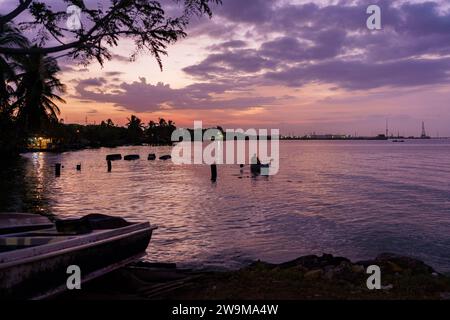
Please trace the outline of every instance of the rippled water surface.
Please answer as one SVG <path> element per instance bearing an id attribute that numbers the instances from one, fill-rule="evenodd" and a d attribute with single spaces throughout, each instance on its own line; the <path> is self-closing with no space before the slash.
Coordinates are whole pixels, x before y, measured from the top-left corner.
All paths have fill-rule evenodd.
<path id="1" fill-rule="evenodd" d="M 114 149 L 85 150 L 60 154 L 40 153 L 24 155 L 24 159 L 13 168 L 2 173 L 0 204 L 0 211 L 28 211 L 48 213 L 61 217 L 80 217 L 93 212 L 120 216 L 133 220 L 147 220 L 158 226 L 147 252 L 147 259 L 152 261 L 175 262 L 185 266 L 236 268 L 256 259 L 274 262 L 282 262 L 302 255 L 326 252 L 358 259 L 372 258 L 381 252 L 394 252 L 413 256 L 424 260 L 441 271 L 450 271 L 450 141 L 410 141 L 400 144 L 383 141 L 342 141 L 333 142 L 285 141 L 280 144 L 280 171 L 276 176 L 251 178 L 248 167 L 241 173 L 238 166 L 219 166 L 219 181 L 211 183 L 209 166 L 177 166 L 169 162 L 145 160 L 148 153 L 154 152 L 160 155 L 170 153 L 170 147 L 126 147 Z M 105 158 L 108 153 L 141 154 L 141 160 L 130 162 L 123 161 L 113 162 L 113 173 L 107 173 Z M 55 179 L 52 164 L 60 161 L 64 166 L 61 177 Z M 83 164 L 81 173 L 74 170 L 78 163 Z"/>

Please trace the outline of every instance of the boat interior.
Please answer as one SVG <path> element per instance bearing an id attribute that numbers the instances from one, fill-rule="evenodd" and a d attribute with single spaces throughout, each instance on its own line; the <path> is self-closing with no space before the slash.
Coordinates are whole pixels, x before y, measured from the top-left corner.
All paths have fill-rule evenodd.
<path id="1" fill-rule="evenodd" d="M 33 214 L 13 213 L 0 213 L 0 253 L 61 242 L 67 240 L 78 238 L 84 235 L 100 233 L 104 230 L 118 229 L 134 224 L 118 217 L 113 217 L 97 214 L 89 215 L 79 219 L 57 220 L 53 222 L 48 218 L 43 216 Z"/>

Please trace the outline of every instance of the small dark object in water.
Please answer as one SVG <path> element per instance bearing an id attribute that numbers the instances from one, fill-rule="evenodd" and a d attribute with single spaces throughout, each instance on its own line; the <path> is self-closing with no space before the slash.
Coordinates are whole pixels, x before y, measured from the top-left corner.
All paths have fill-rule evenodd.
<path id="1" fill-rule="evenodd" d="M 216 164 L 212 164 L 211 167 L 211 181 L 215 182 L 217 179 L 217 166 Z"/>
<path id="2" fill-rule="evenodd" d="M 164 160 L 170 160 L 171 159 L 171 155 L 166 155 L 162 156 L 158 159 L 162 160 L 166 161 Z"/>
<path id="3" fill-rule="evenodd" d="M 78 164 L 76 167 L 77 172 L 78 171 L 81 171 L 81 164 Z"/>
<path id="4" fill-rule="evenodd" d="M 106 158 L 107 162 L 109 159 L 109 161 L 113 161 L 122 160 L 122 155 L 120 154 L 109 154 L 111 155 L 107 155 Z"/>
<path id="5" fill-rule="evenodd" d="M 55 166 L 55 176 L 58 177 L 61 175 L 61 165 L 60 163 L 56 163 Z"/>
<path id="6" fill-rule="evenodd" d="M 124 155 L 124 160 L 127 161 L 131 161 L 140 159 L 140 156 L 138 155 L 126 155 L 125 157 Z"/>
<path id="7" fill-rule="evenodd" d="M 270 164 L 251 164 L 251 172 L 254 174 L 261 174 L 261 169 L 263 168 L 268 169 L 270 166 Z"/>
<path id="8" fill-rule="evenodd" d="M 156 160 L 156 155 L 154 154 L 149 154 L 148 156 L 148 160 Z"/>
<path id="9" fill-rule="evenodd" d="M 107 160 L 108 172 L 111 172 L 112 170 L 112 161 L 111 160 Z"/>

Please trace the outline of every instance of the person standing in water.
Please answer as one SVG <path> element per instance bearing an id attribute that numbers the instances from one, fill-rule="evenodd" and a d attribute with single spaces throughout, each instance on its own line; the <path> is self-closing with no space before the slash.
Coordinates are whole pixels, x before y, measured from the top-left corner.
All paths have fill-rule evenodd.
<path id="1" fill-rule="evenodd" d="M 251 165 L 261 165 L 260 159 L 259 159 L 256 155 L 255 153 L 251 159 Z"/>
<path id="2" fill-rule="evenodd" d="M 251 170 L 252 174 L 253 174 L 257 175 L 261 173 L 261 163 L 258 157 L 257 157 L 255 153 L 251 159 Z"/>

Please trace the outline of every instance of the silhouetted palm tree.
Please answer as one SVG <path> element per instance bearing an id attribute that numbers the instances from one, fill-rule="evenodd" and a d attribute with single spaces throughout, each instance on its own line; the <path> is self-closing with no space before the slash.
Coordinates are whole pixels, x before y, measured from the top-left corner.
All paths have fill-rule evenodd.
<path id="1" fill-rule="evenodd" d="M 159 118 L 159 126 L 163 127 L 167 126 L 167 123 L 165 119 L 163 118 Z"/>
<path id="2" fill-rule="evenodd" d="M 10 55 L 0 54 L 0 153 L 3 159 L 11 159 L 18 154 L 20 149 L 25 143 L 25 135 L 17 128 L 15 119 L 11 105 L 13 101 L 14 87 L 17 79 L 15 74 L 16 70 L 16 65 L 14 57 Z M 8 24 L 3 24 L 0 28 L 0 47 L 19 47 L 24 48 L 28 46 L 28 42 L 26 38 L 21 35 L 18 29 Z"/>
<path id="3" fill-rule="evenodd" d="M 142 122 L 139 118 L 134 115 L 130 115 L 132 117 L 128 118 L 127 128 L 128 126 L 128 141 L 132 143 L 140 143 L 142 138 L 143 132 L 143 127 L 144 127 Z"/>
<path id="4" fill-rule="evenodd" d="M 130 115 L 132 116 L 129 118 L 127 118 L 128 122 L 127 125 L 128 129 L 133 129 L 131 130 L 137 129 L 142 130 L 143 125 L 141 119 L 140 119 L 134 115 Z"/>
<path id="5" fill-rule="evenodd" d="M 109 118 L 106 122 L 106 125 L 109 127 L 114 127 L 115 126 L 112 120 L 110 119 Z"/>
<path id="6" fill-rule="evenodd" d="M 0 56 L 0 111 L 3 113 L 8 112 L 10 99 L 13 92 L 13 88 L 11 87 L 10 83 L 15 77 L 14 71 L 10 64 L 4 58 Z"/>
<path id="7" fill-rule="evenodd" d="M 15 71 L 16 65 L 13 56 L 0 55 L 0 112 L 5 113 L 10 113 L 10 109 L 9 106 L 13 91 L 11 84 L 16 80 Z M 20 34 L 19 30 L 9 24 L 5 24 L 0 32 L 0 47 L 28 47 L 28 40 L 24 36 Z"/>
<path id="8" fill-rule="evenodd" d="M 29 132 L 38 132 L 42 130 L 44 125 L 57 122 L 60 111 L 54 101 L 65 103 L 65 100 L 56 94 L 59 93 L 65 93 L 65 87 L 56 76 L 60 70 L 55 59 L 40 55 L 26 55 L 17 59 L 21 73 L 17 74 L 18 82 L 16 93 L 17 100 L 14 104 L 15 109 L 17 109 L 17 118 L 23 129 Z"/>
<path id="9" fill-rule="evenodd" d="M 110 119 L 105 120 L 107 121 L 102 121 L 101 124 L 102 127 L 110 128 L 115 126 L 112 120 Z"/>

